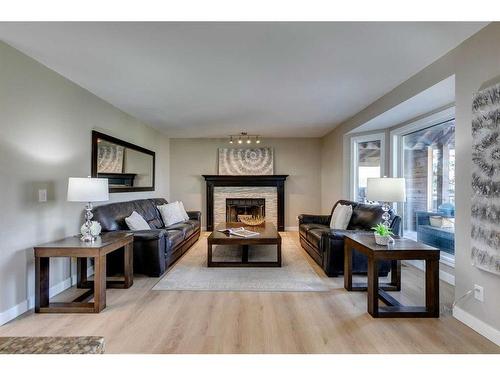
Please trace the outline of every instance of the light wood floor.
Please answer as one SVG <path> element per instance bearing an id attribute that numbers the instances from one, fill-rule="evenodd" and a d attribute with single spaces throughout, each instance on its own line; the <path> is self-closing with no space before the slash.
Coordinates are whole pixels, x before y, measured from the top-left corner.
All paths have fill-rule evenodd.
<path id="1" fill-rule="evenodd" d="M 342 278 L 327 278 L 304 251 L 305 257 L 332 289 L 328 292 L 221 292 L 151 291 L 158 278 L 136 277 L 130 290 L 107 290 L 107 308 L 99 314 L 36 314 L 29 312 L 0 328 L 0 336 L 95 335 L 105 336 L 107 353 L 500 353 L 500 348 L 452 317 L 445 307 L 451 305 L 453 290 L 448 284 L 441 283 L 442 316 L 438 319 L 374 319 L 366 313 L 366 293 L 344 291 Z M 403 292 L 394 294 L 406 304 L 423 304 L 423 283 L 422 272 L 412 267 L 403 267 Z M 286 258 L 286 249 L 292 246 L 300 246 L 297 233 L 283 233 L 283 251 Z M 206 233 L 195 246 L 206 246 Z M 76 291 L 70 290 L 61 294 L 67 296 Z"/>

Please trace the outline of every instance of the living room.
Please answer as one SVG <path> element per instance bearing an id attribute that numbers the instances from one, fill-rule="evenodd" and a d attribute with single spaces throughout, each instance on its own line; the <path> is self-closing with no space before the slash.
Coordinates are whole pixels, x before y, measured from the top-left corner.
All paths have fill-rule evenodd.
<path id="1" fill-rule="evenodd" d="M 500 278 L 495 196 L 500 75 L 499 22 L 105 22 L 0 22 L 0 168 L 3 211 L 0 238 L 0 353 L 245 354 L 403 354 L 500 354 L 500 303 L 496 295 Z"/>

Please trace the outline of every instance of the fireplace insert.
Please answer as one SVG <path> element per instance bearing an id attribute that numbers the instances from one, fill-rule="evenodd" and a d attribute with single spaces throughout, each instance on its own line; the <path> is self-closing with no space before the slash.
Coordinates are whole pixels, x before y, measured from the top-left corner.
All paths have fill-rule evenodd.
<path id="1" fill-rule="evenodd" d="M 253 217 L 265 217 L 265 199 L 259 198 L 226 198 L 226 222 L 239 222 L 242 215 Z"/>

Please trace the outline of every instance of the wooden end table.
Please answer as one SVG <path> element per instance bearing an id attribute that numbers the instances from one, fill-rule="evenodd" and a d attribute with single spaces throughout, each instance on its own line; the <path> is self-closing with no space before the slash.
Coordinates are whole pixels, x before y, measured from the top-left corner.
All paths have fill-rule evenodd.
<path id="1" fill-rule="evenodd" d="M 395 243 L 387 246 L 376 245 L 373 234 L 359 234 L 346 234 L 344 242 L 344 288 L 350 291 L 368 291 L 368 313 L 374 317 L 439 317 L 439 268 L 440 250 L 430 246 L 409 239 L 394 237 Z M 386 292 L 401 289 L 401 277 L 400 264 L 401 260 L 425 260 L 425 290 L 426 306 L 404 306 Z M 366 284 L 357 283 L 353 285 L 352 278 L 352 250 L 357 250 L 368 257 L 368 271 Z M 384 260 L 392 261 L 391 278 L 391 283 L 379 284 L 378 275 L 378 262 Z M 379 298 L 387 305 L 379 307 Z"/>
<path id="2" fill-rule="evenodd" d="M 207 267 L 281 267 L 282 260 L 281 253 L 281 237 L 273 223 L 266 222 L 258 226 L 247 226 L 240 222 L 234 223 L 229 222 L 218 225 L 215 231 L 212 232 L 208 238 Z M 242 246 L 242 258 L 240 262 L 234 261 L 213 261 L 212 256 L 212 249 L 213 245 L 233 245 Z M 249 245 L 276 245 L 277 257 L 277 261 L 257 261 L 251 262 L 248 260 L 249 250 Z M 232 228 L 239 228 L 242 227 L 252 231 L 259 232 L 258 236 L 248 237 L 246 238 L 227 234 L 218 231 L 219 229 Z"/>
<path id="3" fill-rule="evenodd" d="M 128 288 L 133 285 L 133 233 L 118 233 L 110 232 L 102 234 L 94 243 L 80 241 L 80 236 L 69 237 L 56 241 L 34 247 L 35 259 L 35 312 L 40 313 L 98 313 L 106 307 L 106 288 Z M 77 287 L 91 289 L 70 302 L 49 302 L 49 265 L 50 257 L 77 257 Z M 106 255 L 120 248 L 124 248 L 124 278 L 123 282 L 106 280 Z M 93 282 L 87 279 L 87 258 L 94 258 L 94 278 Z M 95 302 L 88 302 L 93 297 Z"/>

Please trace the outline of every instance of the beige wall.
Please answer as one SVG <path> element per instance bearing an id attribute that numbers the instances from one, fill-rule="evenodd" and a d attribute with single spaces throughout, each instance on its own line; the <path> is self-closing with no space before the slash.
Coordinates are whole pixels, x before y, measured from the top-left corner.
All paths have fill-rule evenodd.
<path id="1" fill-rule="evenodd" d="M 275 174 L 289 174 L 285 186 L 285 227 L 297 227 L 297 216 L 302 213 L 318 213 L 320 209 L 320 179 L 321 143 L 319 139 L 311 138 L 273 138 L 264 140 L 258 147 L 274 147 Z M 201 174 L 217 174 L 217 151 L 219 147 L 229 147 L 227 139 L 171 139 L 170 146 L 170 196 L 172 200 L 182 200 L 185 204 L 187 210 L 201 210 L 203 214 L 203 226 L 206 226 L 206 209 L 205 182 Z"/>
<path id="2" fill-rule="evenodd" d="M 470 258 L 471 163 L 471 104 L 473 92 L 478 90 L 484 82 L 500 75 L 500 23 L 496 22 L 489 25 L 447 54 L 335 129 L 322 139 L 322 211 L 327 212 L 332 202 L 345 194 L 343 182 L 348 176 L 345 160 L 348 151 L 343 141 L 345 134 L 380 114 L 455 73 L 456 101 L 456 223 L 455 297 L 459 298 L 476 284 L 483 285 L 485 293 L 485 302 L 480 302 L 470 297 L 458 305 L 463 312 L 458 311 L 456 316 L 474 328 L 489 332 L 500 337 L 500 300 L 497 296 L 500 285 L 500 277 L 473 267 Z"/>
<path id="3" fill-rule="evenodd" d="M 156 191 L 144 193 L 129 193 L 111 194 L 111 201 L 138 199 L 142 197 L 161 196 L 168 197 L 169 193 L 169 141 L 166 136 L 141 123 L 4 43 L 0 43 L 0 228 L 0 321 L 22 311 L 34 294 L 33 245 L 75 234 L 79 231 L 82 204 L 65 202 L 68 176 L 86 176 L 90 174 L 91 140 L 91 130 L 94 129 L 156 151 L 157 171 Z M 51 262 L 51 286 L 58 285 L 70 276 L 70 264 L 67 258 Z M 48 202 L 38 203 L 38 189 L 48 189 Z"/>

